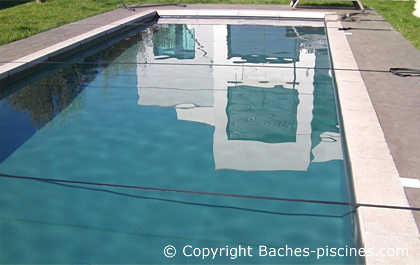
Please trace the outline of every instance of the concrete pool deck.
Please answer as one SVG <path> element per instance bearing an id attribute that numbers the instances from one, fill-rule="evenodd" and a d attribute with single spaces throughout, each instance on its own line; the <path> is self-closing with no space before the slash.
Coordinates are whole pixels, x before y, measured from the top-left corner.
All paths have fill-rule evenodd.
<path id="1" fill-rule="evenodd" d="M 300 7 L 291 12 L 289 6 L 243 5 L 188 5 L 188 8 L 176 7 L 139 8 L 135 11 L 120 9 L 70 24 L 9 44 L 0 46 L 1 61 L 0 68 L 5 64 L 85 33 L 148 10 L 158 10 L 161 14 L 198 15 L 198 10 L 208 10 L 201 15 L 225 15 L 230 16 L 241 15 L 237 10 L 247 10 L 258 15 L 258 9 L 277 17 L 279 11 L 285 11 L 284 16 L 301 16 L 316 17 L 328 13 L 326 19 L 343 115 L 351 162 L 356 185 L 362 187 L 359 195 L 356 187 L 356 195 L 358 202 L 394 205 L 404 205 L 405 196 L 401 187 L 394 188 L 400 177 L 417 181 L 420 177 L 418 165 L 420 161 L 420 123 L 418 117 L 420 109 L 420 77 L 399 77 L 386 72 L 392 67 L 403 67 L 420 69 L 420 52 L 415 48 L 397 32 L 382 17 L 372 10 L 368 10 L 363 14 L 351 9 L 307 9 Z M 365 246 L 402 248 L 406 247 L 415 251 L 420 247 L 420 238 L 409 211 L 359 207 L 359 214 L 363 216 L 360 224 Z M 417 264 L 419 253 L 410 253 L 410 257 L 373 257 L 367 258 L 367 264 Z M 420 208 L 420 189 L 406 187 L 405 192 L 411 206 Z M 358 13 L 343 20 L 338 19 L 337 14 Z M 414 212 L 419 228 L 420 220 L 420 213 Z M 339 27 L 351 27 L 353 30 L 341 31 Z M 376 126 L 369 126 L 376 121 Z"/>

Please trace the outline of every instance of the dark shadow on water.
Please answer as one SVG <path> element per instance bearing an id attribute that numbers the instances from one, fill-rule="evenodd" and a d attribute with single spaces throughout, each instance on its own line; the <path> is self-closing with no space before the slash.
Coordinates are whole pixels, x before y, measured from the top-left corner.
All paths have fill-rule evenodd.
<path id="1" fill-rule="evenodd" d="M 346 213 L 342 215 L 329 215 L 315 214 L 295 213 L 291 213 L 271 211 L 246 208 L 242 207 L 217 205 L 201 203 L 196 203 L 179 200 L 157 198 L 155 197 L 139 196 L 98 188 L 91 188 L 74 185 L 63 184 L 59 183 L 54 183 L 46 181 L 38 181 L 67 188 L 71 188 L 104 193 L 131 198 L 138 199 L 158 201 L 169 203 L 173 203 L 194 206 L 213 208 L 237 210 L 238 211 L 243 211 L 282 216 L 295 216 L 308 217 L 331 218 L 343 218 L 352 214 L 355 213 L 355 210 Z M 41 225 L 53 226 L 78 229 L 85 229 L 109 233 L 113 233 L 141 237 L 147 237 L 183 240 L 193 240 L 193 238 L 179 236 L 173 236 L 161 234 L 151 234 L 134 232 L 115 229 L 96 227 L 78 224 L 70 224 L 56 223 L 48 221 L 38 221 L 26 219 L 18 219 L 14 218 L 0 217 L 0 220 Z M 216 240 L 194 238 L 195 241 L 211 243 L 221 243 Z"/>
<path id="2" fill-rule="evenodd" d="M 346 213 L 342 215 L 329 215 L 315 214 L 295 213 L 291 213 L 271 211 L 254 209 L 232 206 L 227 206 L 210 204 L 189 202 L 180 200 L 169 199 L 165 199 L 153 197 L 140 196 L 119 192 L 109 190 L 105 189 L 84 187 L 76 185 L 72 185 L 59 183 L 55 183 L 46 181 L 38 181 L 41 182 L 71 188 L 100 192 L 121 196 L 138 199 L 143 199 L 147 200 L 160 201 L 164 202 L 181 204 L 195 206 L 207 207 L 212 208 L 229 209 L 242 211 L 246 211 L 258 213 L 275 215 L 290 216 L 304 216 L 309 217 L 332 218 L 343 218 L 351 214 L 356 212 L 356 210 L 351 211 Z M 339 205 L 335 207 L 340 207 Z"/>
<path id="3" fill-rule="evenodd" d="M 112 61 L 119 56 L 126 50 L 134 46 L 145 38 L 145 34 L 142 30 L 150 24 L 146 24 L 121 34 L 104 42 L 100 45 L 80 51 L 78 55 L 72 55 L 60 61 L 42 64 L 38 70 L 23 78 L 16 78 L 1 85 L 0 90 L 0 110 L 4 115 L 0 115 L 0 164 L 17 150 L 39 130 L 43 128 L 67 108 L 65 115 L 61 115 L 57 125 L 64 125 L 67 121 L 78 117 L 77 113 L 86 107 L 82 91 L 95 80 L 108 65 L 105 59 Z M 125 68 L 132 66 L 119 65 L 118 68 Z M 5 112 L 12 112 L 6 117 Z"/>

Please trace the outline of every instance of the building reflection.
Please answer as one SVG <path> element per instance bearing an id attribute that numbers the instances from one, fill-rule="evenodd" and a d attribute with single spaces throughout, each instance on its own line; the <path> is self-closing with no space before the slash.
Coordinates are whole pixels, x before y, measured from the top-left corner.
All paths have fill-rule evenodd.
<path id="1" fill-rule="evenodd" d="M 154 32 L 153 37 L 153 53 L 155 58 L 162 59 L 170 58 L 185 59 L 194 59 L 195 55 L 195 38 L 194 29 L 189 29 L 186 25 L 182 24 L 174 24 L 170 25 L 162 25 L 159 29 L 160 32 Z"/>
<path id="2" fill-rule="evenodd" d="M 228 59 L 241 58 L 240 62 L 255 63 L 282 63 L 299 62 L 299 43 L 293 38 L 288 37 L 288 31 L 292 31 L 292 27 L 282 27 L 266 25 L 254 26 L 256 25 L 227 25 Z"/>
<path id="3" fill-rule="evenodd" d="M 171 38 L 164 44 L 160 41 L 154 41 L 152 46 L 146 48 L 144 55 L 138 55 L 137 61 L 141 63 L 137 67 L 139 104 L 175 108 L 179 120 L 204 123 L 214 127 L 213 152 L 216 169 L 254 170 L 289 170 L 306 171 L 311 162 L 323 162 L 342 158 L 337 119 L 334 110 L 334 97 L 327 53 L 327 42 L 322 28 L 294 27 L 281 27 L 262 25 L 188 25 L 183 28 L 176 24 L 161 26 L 164 30 L 157 30 L 153 36 L 157 40 Z M 188 52 L 189 58 L 182 54 L 180 59 L 168 53 L 163 58 L 160 51 L 168 50 L 168 42 L 174 51 L 177 47 L 194 47 L 194 57 Z M 194 45 L 187 37 L 194 36 Z M 158 64 L 158 60 L 164 60 L 166 64 Z"/>
<path id="4" fill-rule="evenodd" d="M 280 85 L 272 88 L 264 88 L 253 86 L 238 85 L 240 86 L 228 87 L 228 103 L 226 109 L 226 113 L 228 120 L 226 131 L 228 140 L 233 140 L 256 141 L 268 143 L 279 143 L 296 142 L 297 116 L 297 108 L 299 101 L 297 89 L 287 89 Z"/>

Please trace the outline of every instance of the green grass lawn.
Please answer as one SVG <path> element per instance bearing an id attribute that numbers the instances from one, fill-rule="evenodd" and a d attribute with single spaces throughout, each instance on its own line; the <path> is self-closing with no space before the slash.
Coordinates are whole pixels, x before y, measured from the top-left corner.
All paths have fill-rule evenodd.
<path id="1" fill-rule="evenodd" d="M 118 0 L 47 0 L 47 2 L 42 4 L 36 4 L 35 0 L 28 3 L 6 9 L 0 10 L 0 45 L 8 43 L 72 22 L 109 11 L 121 7 Z M 414 0 L 410 1 L 392 1 L 370 0 L 363 0 L 364 5 L 374 9 L 378 12 L 420 50 L 420 19 L 412 15 L 414 8 Z M 225 3 L 234 4 L 280 4 L 287 5 L 291 2 L 287 0 L 183 0 L 184 4 L 202 3 L 221 4 Z M 299 5 L 351 5 L 351 2 L 341 2 L 301 0 Z M 178 0 L 123 0 L 127 5 L 132 4 L 155 4 L 173 2 Z"/>
<path id="2" fill-rule="evenodd" d="M 416 47 L 420 50 L 420 18 L 413 15 L 415 1 L 363 1 L 364 4 L 369 7 L 375 9 L 379 13 L 397 30 Z"/>

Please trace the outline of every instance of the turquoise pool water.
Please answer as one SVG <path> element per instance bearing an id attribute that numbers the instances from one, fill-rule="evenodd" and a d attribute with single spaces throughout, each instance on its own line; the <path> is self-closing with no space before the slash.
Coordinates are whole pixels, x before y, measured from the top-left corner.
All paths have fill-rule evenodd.
<path id="1" fill-rule="evenodd" d="M 0 101 L 0 173 L 7 175 L 206 192 L 345 202 L 351 201 L 342 151 L 326 37 L 323 27 L 219 24 L 200 24 L 193 21 L 188 24 L 157 24 L 126 36 L 120 41 L 75 63 L 69 63 L 49 75 L 24 86 Z M 1 263 L 12 264 L 214 264 L 356 264 L 356 258 L 336 255 L 321 256 L 318 249 L 353 248 L 357 242 L 351 207 L 343 206 L 147 191 L 66 183 L 55 183 L 0 177 Z M 193 248 L 239 248 L 239 246 L 253 250 L 235 258 L 233 254 L 211 257 L 194 256 Z M 276 248 L 310 249 L 309 255 L 265 256 L 259 254 L 259 246 Z M 171 258 L 164 256 L 164 248 L 169 245 L 176 247 L 176 255 Z"/>

